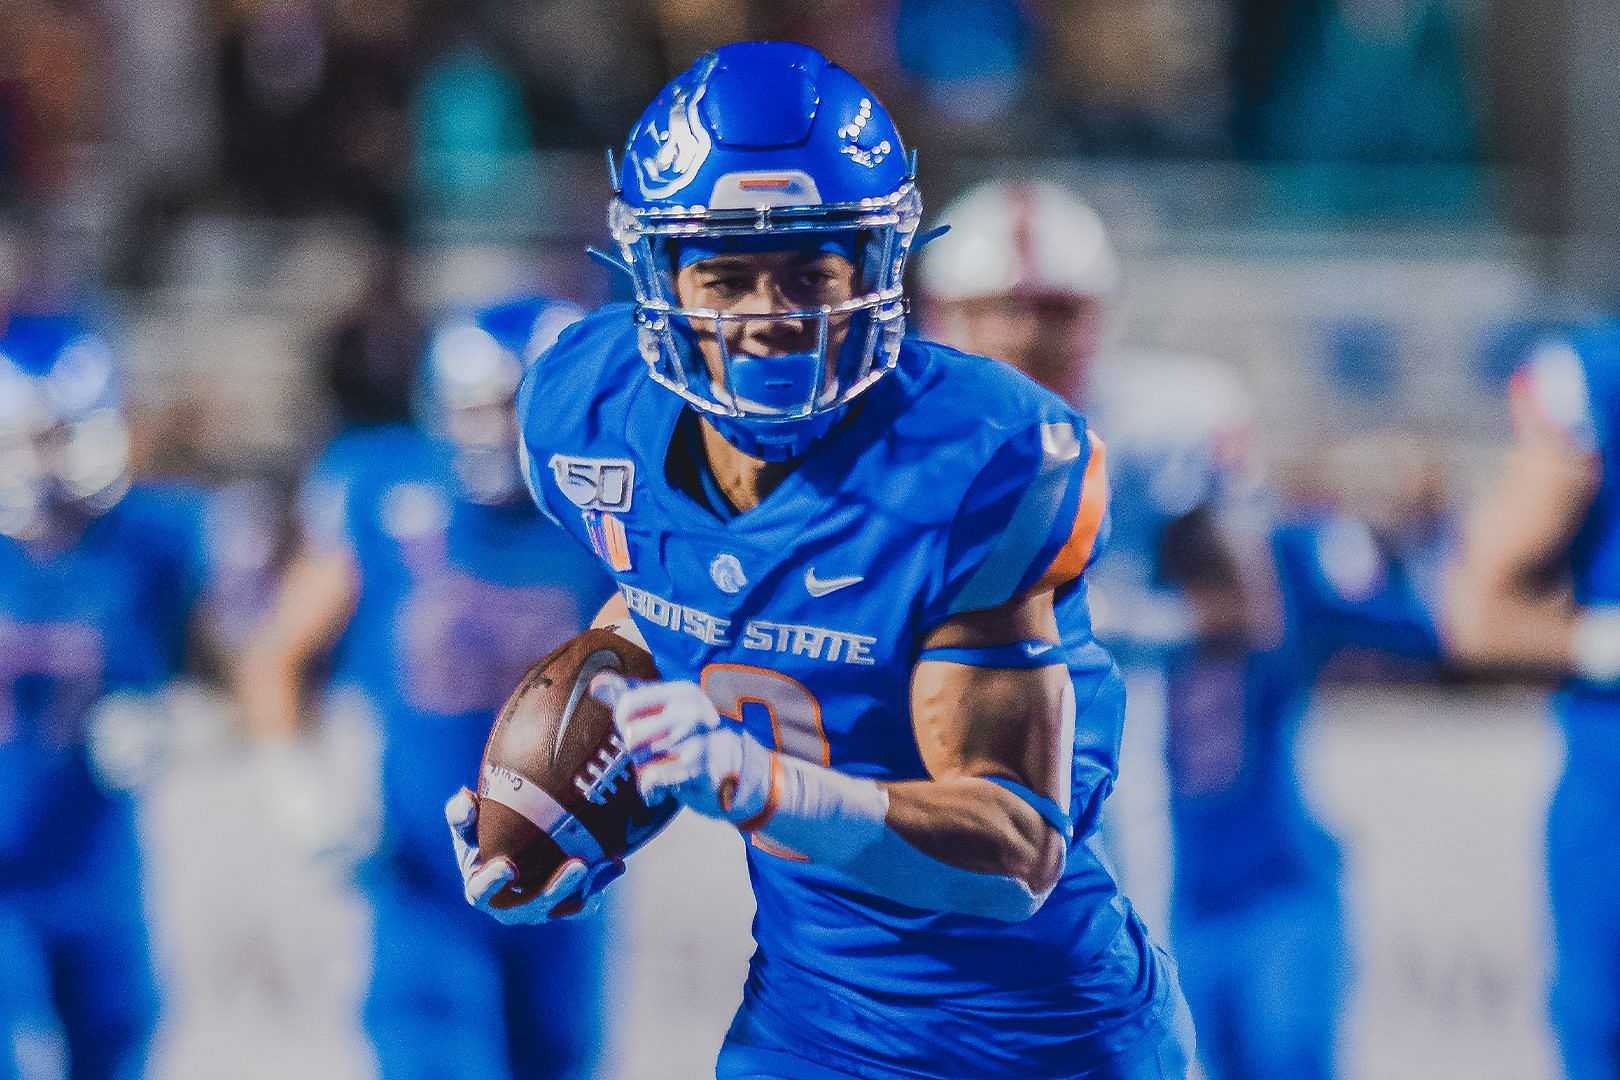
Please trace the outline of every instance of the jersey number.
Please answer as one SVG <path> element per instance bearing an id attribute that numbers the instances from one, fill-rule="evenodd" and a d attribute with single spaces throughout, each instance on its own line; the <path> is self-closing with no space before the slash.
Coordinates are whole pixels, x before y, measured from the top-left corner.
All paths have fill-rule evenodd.
<path id="1" fill-rule="evenodd" d="M 755 730 L 768 726 L 772 736 L 768 745 L 787 755 L 826 767 L 830 765 L 830 749 L 822 719 L 820 703 L 804 685 L 785 675 L 758 667 L 727 663 L 713 663 L 703 669 L 700 679 L 701 686 L 721 715 Z M 750 841 L 765 852 L 797 861 L 807 861 L 804 857 L 753 833 Z"/>

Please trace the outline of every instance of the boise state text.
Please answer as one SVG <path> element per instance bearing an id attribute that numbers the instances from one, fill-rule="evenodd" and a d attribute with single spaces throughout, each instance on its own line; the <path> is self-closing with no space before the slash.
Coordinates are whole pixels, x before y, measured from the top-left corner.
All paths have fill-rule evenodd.
<path id="1" fill-rule="evenodd" d="M 758 840 L 747 851 L 759 912 L 744 1006 L 751 1023 L 854 1076 L 1076 1076 L 1163 1033 L 1174 994 L 1172 974 L 1094 851 L 1091 834 L 1113 774 L 1124 698 L 1116 670 L 1088 632 L 1080 574 L 1092 556 L 1106 498 L 1099 443 L 1067 405 L 1007 367 L 916 340 L 902 343 L 896 365 L 760 505 L 725 522 L 672 482 L 666 468 L 691 416 L 680 398 L 647 379 L 629 306 L 608 306 L 564 333 L 527 376 L 518 403 L 530 486 L 540 505 L 611 570 L 665 677 L 698 681 L 723 713 L 768 747 L 856 776 L 891 782 L 927 778 L 910 722 L 909 679 L 927 633 L 957 613 L 995 607 L 1035 587 L 1060 587 L 1066 654 L 1079 702 L 1073 773 L 1074 838 L 1062 882 L 1034 916 L 1018 924 L 924 911 L 873 896 L 843 874 Z"/>

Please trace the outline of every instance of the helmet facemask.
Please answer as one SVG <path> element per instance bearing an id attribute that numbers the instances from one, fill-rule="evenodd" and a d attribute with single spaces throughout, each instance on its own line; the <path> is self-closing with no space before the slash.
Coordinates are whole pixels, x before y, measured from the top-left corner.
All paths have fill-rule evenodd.
<path id="1" fill-rule="evenodd" d="M 99 342 L 87 337 L 69 344 L 46 372 L 31 375 L 0 355 L 0 534 L 28 540 L 46 536 L 66 521 L 95 519 L 115 506 L 128 489 L 130 440 L 127 425 L 118 404 L 110 358 Z"/>
<path id="2" fill-rule="evenodd" d="M 419 422 L 426 432 L 447 449 L 461 495 L 470 502 L 490 505 L 516 501 L 524 496 L 513 403 L 523 371 L 522 361 L 472 321 L 457 321 L 436 335 L 424 364 L 415 407 Z"/>
<path id="3" fill-rule="evenodd" d="M 743 209 L 681 208 L 637 209 L 616 198 L 609 213 L 613 236 L 633 280 L 640 351 L 656 382 L 680 395 L 740 450 L 768 461 L 795 458 L 835 425 L 850 403 L 896 364 L 907 312 L 901 279 L 920 216 L 920 198 L 909 181 L 891 196 L 844 205 L 756 207 Z M 817 238 L 854 240 L 856 294 L 842 303 L 762 313 L 682 306 L 675 287 L 676 250 L 683 240 L 700 240 L 706 245 L 734 242 L 757 251 L 815 246 Z M 763 323 L 792 324 L 788 336 L 807 340 L 806 349 L 757 356 L 735 347 L 748 327 Z M 699 342 L 706 337 L 718 344 L 718 372 L 713 372 Z"/>

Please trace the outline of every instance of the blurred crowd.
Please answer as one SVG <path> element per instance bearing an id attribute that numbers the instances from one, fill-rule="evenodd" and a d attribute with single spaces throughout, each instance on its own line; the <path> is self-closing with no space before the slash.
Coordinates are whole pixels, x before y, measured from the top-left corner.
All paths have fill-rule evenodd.
<path id="1" fill-rule="evenodd" d="M 447 4 L 424 0 L 231 0 L 202 5 L 175 0 L 11 0 L 0 8 L 0 193 L 49 201 L 94 192 L 122 207 L 132 256 L 149 230 L 190 207 L 292 213 L 341 207 L 392 231 L 405 227 L 415 211 L 476 217 L 510 211 L 512 187 L 532 152 L 560 148 L 599 150 L 622 140 L 624 119 L 695 54 L 721 41 L 752 37 L 798 39 L 839 57 L 875 87 L 913 140 L 940 158 L 1068 154 L 1348 163 L 1469 163 L 1514 160 L 1510 77 L 1478 59 L 1492 55 L 1497 17 L 1492 7 L 1442 0 L 884 0 L 877 2 L 714 0 Z"/>

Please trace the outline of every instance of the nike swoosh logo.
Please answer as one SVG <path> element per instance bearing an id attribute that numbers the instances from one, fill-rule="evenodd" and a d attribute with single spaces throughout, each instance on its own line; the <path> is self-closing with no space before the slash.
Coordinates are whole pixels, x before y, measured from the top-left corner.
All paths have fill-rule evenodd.
<path id="1" fill-rule="evenodd" d="M 859 575 L 825 579 L 817 579 L 813 567 L 807 570 L 804 580 L 806 589 L 812 597 L 821 597 L 862 582 L 865 578 Z"/>
<path id="2" fill-rule="evenodd" d="M 1027 656 L 1031 658 L 1041 656 L 1055 648 L 1055 644 L 1051 643 L 1043 643 L 1039 644 L 1031 643 L 1026 643 L 1024 647 Z"/>

